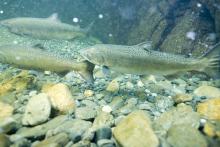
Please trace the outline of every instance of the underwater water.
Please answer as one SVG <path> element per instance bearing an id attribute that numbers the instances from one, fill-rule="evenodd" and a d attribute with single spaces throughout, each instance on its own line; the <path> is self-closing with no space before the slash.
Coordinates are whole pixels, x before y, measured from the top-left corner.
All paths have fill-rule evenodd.
<path id="1" fill-rule="evenodd" d="M 52 146 L 65 147 L 177 147 L 216 147 L 220 146 L 220 51 L 220 0 L 214 0 L 77 0 L 0 0 L 0 147 L 27 147 L 31 146 L 36 147 Z"/>

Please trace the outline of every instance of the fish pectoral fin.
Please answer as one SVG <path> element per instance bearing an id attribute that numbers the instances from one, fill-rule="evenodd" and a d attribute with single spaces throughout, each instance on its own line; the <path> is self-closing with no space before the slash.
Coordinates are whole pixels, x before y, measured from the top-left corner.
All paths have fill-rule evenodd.
<path id="1" fill-rule="evenodd" d="M 83 65 L 84 63 L 85 67 L 83 70 L 79 70 L 78 72 L 88 83 L 93 84 L 94 82 L 93 72 L 95 65 L 86 60 L 82 62 Z"/>

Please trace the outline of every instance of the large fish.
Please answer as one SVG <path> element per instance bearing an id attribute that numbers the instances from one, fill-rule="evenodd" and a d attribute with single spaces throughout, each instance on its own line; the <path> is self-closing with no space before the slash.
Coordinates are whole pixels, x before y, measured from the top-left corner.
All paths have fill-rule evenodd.
<path id="1" fill-rule="evenodd" d="M 44 70 L 53 71 L 59 73 L 66 73 L 73 70 L 77 72 L 85 79 L 89 82 L 93 83 L 93 73 L 94 65 L 88 61 L 76 62 L 69 58 L 63 56 L 59 56 L 42 50 L 42 49 L 34 47 L 21 46 L 15 45 L 7 45 L 3 46 L 0 46 L 0 62 L 3 63 L 10 64 L 20 68 L 31 69 Z"/>
<path id="2" fill-rule="evenodd" d="M 85 36 L 88 32 L 92 24 L 87 27 L 89 28 L 84 29 L 64 23 L 60 22 L 57 18 L 56 15 L 52 15 L 51 17 L 47 18 L 39 18 L 21 17 L 4 20 L 0 21 L 0 25 L 4 26 L 8 28 L 10 32 L 20 35 L 25 35 L 40 39 L 52 39 L 65 40 L 69 40 L 73 39 L 77 37 L 81 37 Z"/>
<path id="3" fill-rule="evenodd" d="M 122 73 L 145 75 L 153 74 L 156 75 L 173 75 L 180 72 L 189 71 L 206 71 L 206 69 L 216 68 L 218 67 L 219 59 L 218 57 L 210 58 L 189 58 L 179 55 L 172 54 L 168 53 L 155 51 L 151 50 L 150 44 L 144 45 L 142 44 L 130 46 L 119 45 L 103 44 L 99 44 L 86 48 L 80 51 L 81 55 L 86 59 L 92 63 L 98 65 L 106 67 Z"/>

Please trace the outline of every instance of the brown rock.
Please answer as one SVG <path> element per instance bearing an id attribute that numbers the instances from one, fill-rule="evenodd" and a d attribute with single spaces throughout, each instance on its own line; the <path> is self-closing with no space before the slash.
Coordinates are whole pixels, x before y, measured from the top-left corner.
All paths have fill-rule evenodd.
<path id="1" fill-rule="evenodd" d="M 154 125 L 154 130 L 162 135 L 166 134 L 166 133 L 169 129 L 171 127 L 174 125 L 186 125 L 191 126 L 195 128 L 198 128 L 200 124 L 200 118 L 199 114 L 193 111 L 192 107 L 189 106 L 185 104 L 181 103 L 182 104 L 178 104 L 177 107 L 174 108 L 164 113 L 158 118 L 155 120 Z"/>
<path id="2" fill-rule="evenodd" d="M 206 96 L 208 98 L 213 98 L 220 97 L 220 89 L 215 87 L 204 85 L 205 86 L 201 86 L 194 90 L 194 94 L 198 96 Z"/>
<path id="3" fill-rule="evenodd" d="M 153 131 L 151 127 L 151 122 L 147 114 L 143 111 L 137 111 L 130 114 L 121 121 L 116 127 L 113 131 L 113 134 L 116 140 L 121 146 L 126 147 L 155 147 L 159 146 L 159 142 L 157 137 Z"/>
<path id="4" fill-rule="evenodd" d="M 206 147 L 208 146 L 206 141 L 202 134 L 196 129 L 190 126 L 186 125 L 173 125 L 169 130 L 167 134 L 167 140 L 171 146 L 176 147 Z"/>
<path id="5" fill-rule="evenodd" d="M 60 147 L 64 146 L 68 143 L 69 139 L 68 135 L 65 133 L 62 133 L 58 134 L 54 136 L 48 138 L 40 142 L 35 145 L 32 146 L 34 147 L 53 147 L 55 146 Z"/>
<path id="6" fill-rule="evenodd" d="M 216 134 L 215 130 L 215 126 L 214 125 L 210 123 L 206 123 L 203 130 L 205 133 L 207 135 L 211 137 L 214 137 Z"/>
<path id="7" fill-rule="evenodd" d="M 176 103 L 180 103 L 190 101 L 192 100 L 193 96 L 189 94 L 185 94 L 183 93 L 181 94 L 182 93 L 178 94 L 175 96 L 173 98 L 175 102 Z"/>
<path id="8" fill-rule="evenodd" d="M 14 110 L 14 109 L 11 105 L 4 103 L 0 102 L 0 119 L 3 119 L 7 117 L 11 116 Z"/>
<path id="9" fill-rule="evenodd" d="M 9 79 L 7 79 L 2 82 L 1 81 L 0 90 L 0 96 L 8 94 L 8 93 L 13 91 L 20 92 L 23 90 L 27 89 L 29 85 L 33 84 L 33 82 L 35 79 L 35 77 L 31 75 L 29 75 L 27 71 L 22 71 L 22 72 L 15 76 Z"/>
<path id="10" fill-rule="evenodd" d="M 91 90 L 85 90 L 84 93 L 85 98 L 86 97 L 90 97 L 94 95 L 94 92 Z"/>
<path id="11" fill-rule="evenodd" d="M 48 89 L 48 91 L 46 93 L 50 98 L 51 103 L 53 108 L 54 108 L 59 111 L 59 112 L 63 114 L 70 113 L 74 111 L 76 106 L 75 107 L 75 103 L 72 95 L 67 85 L 60 83 L 58 84 L 57 84 Z"/>
<path id="12" fill-rule="evenodd" d="M 220 97 L 218 98 L 216 98 L 210 99 L 202 103 L 199 103 L 197 106 L 197 112 L 203 116 L 204 117 L 208 119 L 215 120 L 220 120 Z"/>
<path id="13" fill-rule="evenodd" d="M 4 134 L 0 134 L 0 147 L 9 147 L 11 143 L 10 142 L 9 138 L 5 135 Z"/>
<path id="14" fill-rule="evenodd" d="M 117 80 L 115 79 L 116 80 L 112 80 L 108 85 L 106 89 L 107 91 L 112 92 L 118 92 L 119 90 L 119 84 Z"/>

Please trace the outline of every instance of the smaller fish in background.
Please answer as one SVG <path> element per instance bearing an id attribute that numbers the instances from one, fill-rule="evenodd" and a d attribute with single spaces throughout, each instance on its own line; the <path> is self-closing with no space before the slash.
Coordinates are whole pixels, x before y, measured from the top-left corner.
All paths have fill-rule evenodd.
<path id="1" fill-rule="evenodd" d="M 88 27 L 83 29 L 78 26 L 74 26 L 69 24 L 63 23 L 57 18 L 57 14 L 56 13 L 47 18 L 39 18 L 23 17 L 13 18 L 0 21 L 0 25 L 7 27 L 9 31 L 15 34 L 25 36 L 30 36 L 34 38 L 41 39 L 49 40 L 53 39 L 62 40 L 70 40 L 79 37 L 83 37 L 87 35 L 93 24 L 92 22 Z"/>
<path id="2" fill-rule="evenodd" d="M 147 44 L 141 44 L 130 46 L 121 45 L 103 44 L 98 44 L 84 49 L 80 51 L 80 54 L 87 60 L 96 65 L 99 65 L 119 72 L 128 74 L 147 75 L 160 75 L 167 76 L 174 75 L 181 72 L 191 71 L 195 71 L 204 72 L 208 74 L 216 73 L 219 78 L 220 73 L 215 70 L 212 73 L 211 71 L 218 68 L 220 59 L 219 56 L 213 57 L 206 58 L 208 57 L 198 58 L 187 58 L 183 56 L 169 53 L 161 52 L 152 50 L 148 42 Z"/>
<path id="3" fill-rule="evenodd" d="M 27 69 L 44 70 L 51 71 L 59 73 L 66 73 L 73 70 L 79 73 L 87 82 L 92 83 L 93 83 L 94 79 L 93 78 L 93 73 L 94 65 L 91 63 L 87 61 L 77 62 L 73 61 L 73 60 L 63 56 L 59 56 L 55 54 L 50 53 L 46 51 L 43 51 L 41 48 L 24 46 L 12 45 L 3 45 L 5 46 L 0 46 L 0 62 L 2 63 L 9 64 L 16 67 Z"/>

